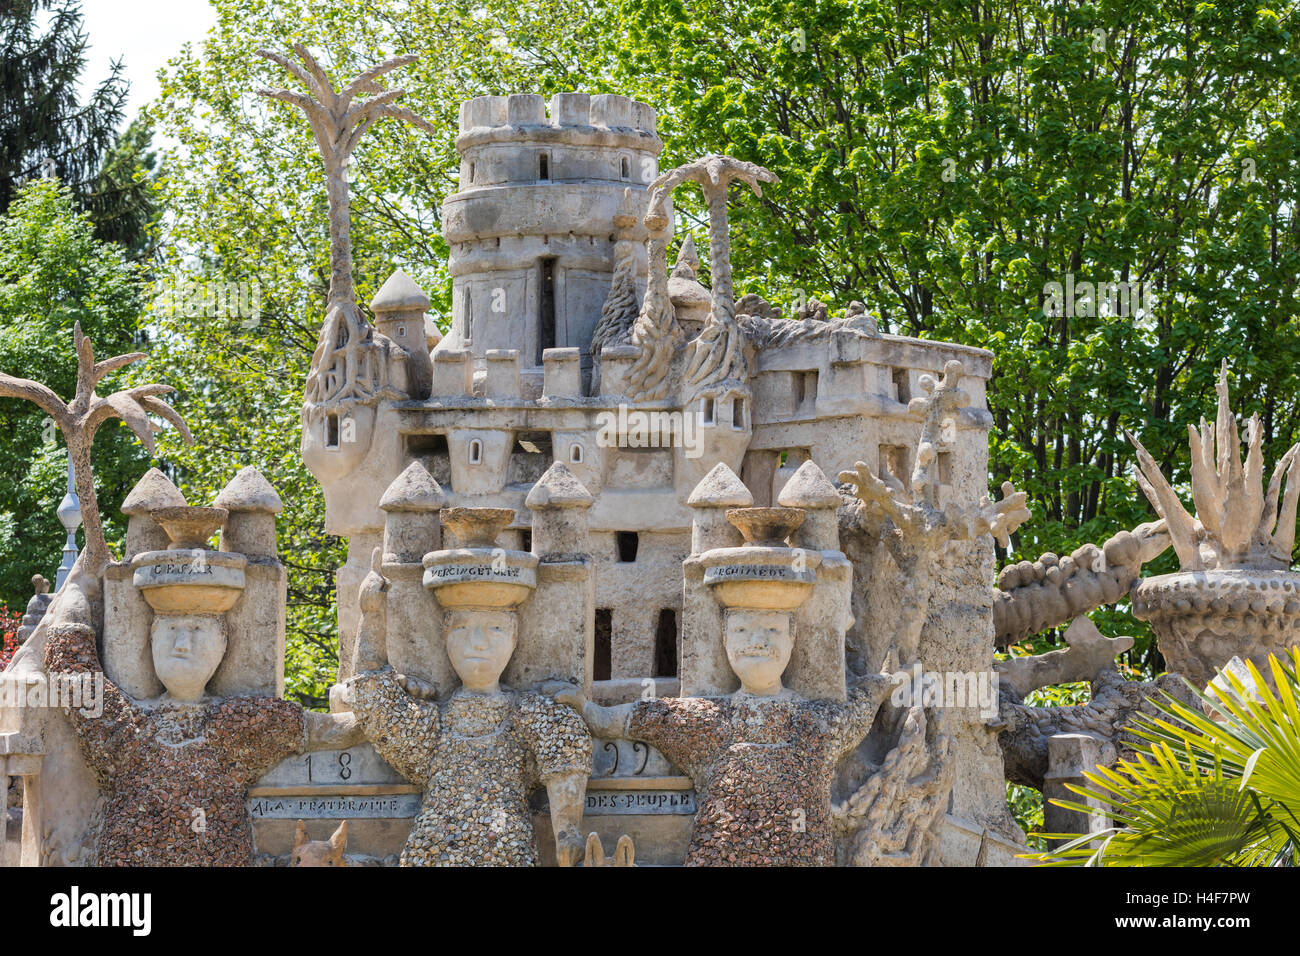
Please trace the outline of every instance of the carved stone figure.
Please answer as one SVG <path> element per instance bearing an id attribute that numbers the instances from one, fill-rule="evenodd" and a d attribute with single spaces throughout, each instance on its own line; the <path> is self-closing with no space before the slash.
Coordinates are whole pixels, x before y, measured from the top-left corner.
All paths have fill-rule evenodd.
<path id="1" fill-rule="evenodd" d="M 202 692 L 225 652 L 222 630 L 204 626 L 191 630 L 168 627 L 155 635 L 154 658 L 167 693 L 157 701 L 134 701 L 104 678 L 101 715 L 88 708 L 67 708 L 82 751 L 106 798 L 96 860 L 100 866 L 246 866 L 252 863 L 253 848 L 246 803 L 248 787 L 284 756 L 340 740 L 340 726 L 350 721 L 304 711 L 298 703 L 266 697 L 208 698 Z M 52 625 L 45 649 L 48 673 L 89 683 L 102 673 L 92 628 L 77 624 Z"/>
<path id="2" fill-rule="evenodd" d="M 455 563 L 497 557 L 490 548 L 475 547 L 490 542 L 514 514 L 493 509 L 459 509 L 467 513 L 443 522 L 457 525 L 468 547 L 426 555 L 425 567 L 449 569 L 447 574 L 433 574 L 443 606 L 450 606 L 444 628 L 448 658 L 462 684 L 442 701 L 436 701 L 437 689 L 416 678 L 396 674 L 389 665 L 377 616 L 383 614 L 386 584 L 378 568 L 378 555 L 362 587 L 362 616 L 356 675 L 347 682 L 348 695 L 362 729 L 381 755 L 403 776 L 424 788 L 424 797 L 399 862 L 405 866 L 535 866 L 538 861 L 528 800 L 531 792 L 543 786 L 548 794 L 560 865 L 575 865 L 585 851 L 579 828 L 586 781 L 591 772 L 592 750 L 589 731 L 569 709 L 542 694 L 503 687 L 499 681 L 516 647 L 518 622 L 514 607 L 526 597 L 527 586 L 475 578 L 459 569 L 493 566 Z"/>
<path id="3" fill-rule="evenodd" d="M 698 866 L 834 865 L 835 855 L 830 792 L 835 766 L 865 738 L 892 684 L 886 676 L 873 675 L 852 684 L 845 704 L 804 698 L 783 687 L 782 678 L 795 644 L 793 610 L 809 595 L 811 571 L 798 569 L 796 551 L 775 545 L 763 581 L 738 581 L 728 574 L 718 575 L 716 593 L 727 606 L 723 639 L 728 662 L 741 683 L 740 689 L 728 697 L 660 698 L 607 707 L 590 702 L 578 689 L 560 689 L 555 698 L 580 710 L 596 737 L 628 737 L 652 744 L 695 782 L 698 803 L 685 864 Z M 749 554 L 788 536 L 804 515 L 795 509 L 735 509 L 727 515 L 755 544 L 738 550 Z"/>
<path id="4" fill-rule="evenodd" d="M 348 865 L 344 856 L 347 846 L 348 821 L 343 821 L 327 841 L 314 841 L 309 838 L 304 821 L 298 819 L 296 828 L 290 863 L 290 867 L 344 867 Z"/>

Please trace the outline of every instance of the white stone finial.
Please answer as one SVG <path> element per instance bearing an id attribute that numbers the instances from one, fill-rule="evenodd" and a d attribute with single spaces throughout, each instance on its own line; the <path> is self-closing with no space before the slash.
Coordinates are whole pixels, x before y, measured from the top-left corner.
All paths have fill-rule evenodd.
<path id="1" fill-rule="evenodd" d="M 446 505 L 446 496 L 441 487 L 420 461 L 411 464 L 390 484 L 379 502 L 380 509 L 389 512 L 405 511 L 436 512 Z"/>
<path id="2" fill-rule="evenodd" d="M 777 502 L 781 507 L 811 509 L 838 507 L 841 502 L 840 494 L 821 469 L 809 458 L 799 466 L 795 473 L 788 481 L 778 496 Z"/>
<path id="3" fill-rule="evenodd" d="M 753 505 L 752 493 L 726 464 L 720 462 L 702 478 L 686 501 L 688 506 L 707 508 L 732 508 L 749 507 Z"/>
<path id="4" fill-rule="evenodd" d="M 531 511 L 541 508 L 550 508 L 591 507 L 595 500 L 575 474 L 562 463 L 557 461 L 553 463 L 534 485 L 524 502 Z"/>
<path id="5" fill-rule="evenodd" d="M 418 311 L 422 313 L 430 307 L 430 301 L 428 296 L 415 280 L 400 268 L 395 270 L 385 282 L 370 302 L 370 308 L 373 313 L 408 311 Z"/>
<path id="6" fill-rule="evenodd" d="M 274 488 L 264 476 L 253 466 L 244 466 L 218 495 L 213 506 L 235 512 L 256 512 L 270 514 L 279 514 L 283 509 L 283 502 Z"/>

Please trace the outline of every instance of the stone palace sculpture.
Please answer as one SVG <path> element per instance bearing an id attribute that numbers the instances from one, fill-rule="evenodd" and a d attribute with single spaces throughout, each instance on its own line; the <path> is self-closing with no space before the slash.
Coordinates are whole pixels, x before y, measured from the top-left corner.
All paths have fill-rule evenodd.
<path id="1" fill-rule="evenodd" d="M 1300 492 L 1300 447 L 1287 451 L 1265 486 L 1259 424 L 1247 426 L 1244 462 L 1223 372 L 1216 422 L 1191 429 L 1193 516 L 1137 439 L 1138 481 L 1159 519 L 1069 554 L 1010 564 L 994 583 L 995 543 L 1007 549 L 1031 506 L 1010 484 L 989 498 L 987 385 L 994 356 L 982 349 L 884 334 L 859 301 L 839 313 L 815 300 L 786 311 L 752 291 L 735 298 L 728 203 L 781 185 L 761 165 L 716 154 L 662 172 L 655 110 L 619 95 L 481 96 L 460 106 L 458 189 L 442 203 L 452 307 L 445 336 L 430 331 L 429 298 L 411 276 L 395 270 L 363 308 L 353 274 L 348 166 L 361 136 L 385 118 L 435 131 L 380 80 L 415 58 L 396 56 L 340 85 L 304 47 L 295 59 L 264 52 L 305 88 L 261 92 L 304 111 L 321 152 L 330 214 L 331 286 L 303 398 L 301 455 L 324 491 L 326 531 L 348 541 L 336 587 L 340 665 L 327 716 L 283 700 L 287 576 L 276 549 L 277 492 L 252 467 L 239 471 L 210 507 L 191 507 L 162 470 L 151 469 L 122 504 L 129 530 L 120 559 L 105 544 L 89 458 L 95 428 L 116 414 L 152 449 L 153 414 L 189 434 L 157 384 L 97 398 L 95 384 L 142 354 L 99 362 L 77 326 L 78 395 L 66 405 L 41 384 L 0 374 L 0 395 L 36 400 L 66 435 L 85 518 L 87 545 L 58 593 L 29 607 L 24 643 L 0 679 L 0 779 L 0 821 L 21 801 L 0 853 L 3 864 L 540 865 L 614 865 L 1017 865 L 1027 848 L 1004 797 L 1008 779 L 1052 795 L 1125 752 L 1127 724 L 1159 691 L 1208 682 L 1233 657 L 1255 660 L 1300 641 L 1300 596 L 1290 564 Z M 1105 638 L 1084 615 L 1127 599 L 1154 628 L 1171 672 L 1151 682 L 1125 680 L 1114 663 L 1132 640 Z M 676 188 L 690 181 L 705 193 L 710 287 L 702 286 L 695 237 L 684 235 L 670 270 Z M 1063 650 L 996 661 L 997 650 L 1067 623 Z M 1030 706 L 1036 688 L 1088 680 L 1092 699 L 1073 707 Z M 1181 571 L 1143 579 L 1142 567 L 1173 545 Z M 1049 831 L 1089 824 L 1049 808 Z"/>

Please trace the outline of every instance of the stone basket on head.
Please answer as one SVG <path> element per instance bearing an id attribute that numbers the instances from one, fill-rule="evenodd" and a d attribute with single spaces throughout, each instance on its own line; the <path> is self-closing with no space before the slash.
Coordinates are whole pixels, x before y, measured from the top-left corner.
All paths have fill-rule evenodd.
<path id="1" fill-rule="evenodd" d="M 221 614 L 231 609 L 238 600 L 245 585 L 244 570 L 248 561 L 244 555 L 211 550 L 206 542 L 226 523 L 227 509 L 189 506 L 176 506 L 152 510 L 149 514 L 167 534 L 172 545 L 169 549 L 138 554 L 132 561 L 133 581 L 151 607 L 157 612 L 167 614 Z"/>
<path id="2" fill-rule="evenodd" d="M 513 509 L 460 507 L 443 509 L 440 514 L 441 524 L 461 546 L 432 552 L 424 556 L 424 586 L 434 592 L 440 604 L 446 608 L 514 609 L 525 602 L 536 588 L 536 570 L 540 559 L 534 554 L 496 547 L 495 541 L 516 516 Z"/>
<path id="3" fill-rule="evenodd" d="M 802 508 L 728 508 L 726 518 L 743 536 L 745 543 L 738 547 L 713 549 L 700 556 L 705 569 L 704 583 L 712 587 L 719 601 L 726 607 L 790 611 L 799 607 L 811 594 L 816 581 L 816 568 L 822 561 L 821 552 L 788 547 L 787 540 L 803 522 L 807 514 Z"/>

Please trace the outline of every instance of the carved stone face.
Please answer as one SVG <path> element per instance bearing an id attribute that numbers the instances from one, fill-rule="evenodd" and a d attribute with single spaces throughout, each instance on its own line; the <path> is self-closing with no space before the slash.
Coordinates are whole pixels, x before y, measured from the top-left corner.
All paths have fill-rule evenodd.
<path id="1" fill-rule="evenodd" d="M 741 681 L 743 690 L 749 693 L 766 696 L 778 693 L 782 690 L 781 677 L 790 660 L 794 641 L 792 615 L 785 611 L 733 609 L 726 613 L 725 647 L 729 663 Z"/>
<path id="2" fill-rule="evenodd" d="M 457 609 L 449 613 L 446 641 L 450 662 L 466 689 L 473 691 L 494 691 L 501 674 L 509 661 L 516 645 L 517 619 L 514 612 L 505 610 Z"/>
<path id="3" fill-rule="evenodd" d="M 152 656 L 156 674 L 174 701 L 197 701 L 202 697 L 204 689 L 223 659 L 227 646 L 227 641 L 221 619 L 213 616 L 160 614 L 155 617 L 151 632 Z"/>

